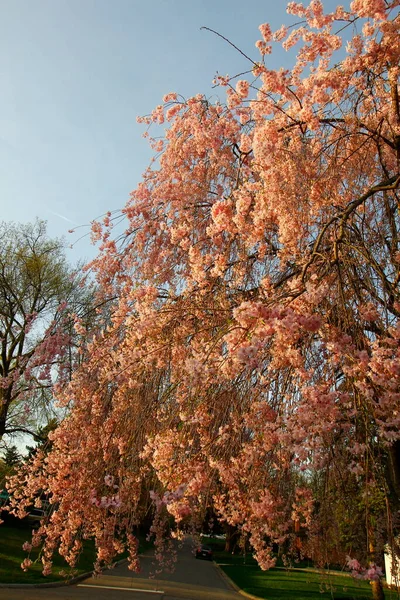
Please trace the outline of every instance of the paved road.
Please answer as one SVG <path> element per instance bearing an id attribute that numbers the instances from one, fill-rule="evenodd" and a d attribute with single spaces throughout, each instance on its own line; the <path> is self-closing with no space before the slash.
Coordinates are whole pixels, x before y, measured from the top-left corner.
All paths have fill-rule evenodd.
<path id="1" fill-rule="evenodd" d="M 192 553 L 192 546 L 190 542 L 186 542 L 178 552 L 178 561 L 173 574 L 163 573 L 155 579 L 149 579 L 149 573 L 154 570 L 153 560 L 151 556 L 144 556 L 141 562 L 143 568 L 140 574 L 131 573 L 125 564 L 120 565 L 113 570 L 109 571 L 98 577 L 85 580 L 74 586 L 58 588 L 39 588 L 22 589 L 0 588 L 0 600 L 155 600 L 243 600 L 242 596 L 237 593 L 212 562 L 203 560 L 197 560 Z"/>
<path id="2" fill-rule="evenodd" d="M 53 588 L 11 589 L 12 588 L 0 588 L 0 595 L 1 600 L 158 600 L 162 597 L 147 593 L 138 593 L 115 590 L 72 586 L 67 587 Z"/>

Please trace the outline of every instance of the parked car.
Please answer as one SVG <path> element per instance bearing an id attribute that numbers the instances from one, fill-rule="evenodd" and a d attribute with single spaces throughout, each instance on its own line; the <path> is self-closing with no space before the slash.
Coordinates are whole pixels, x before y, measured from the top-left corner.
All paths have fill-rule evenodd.
<path id="1" fill-rule="evenodd" d="M 2 489 L 1 491 L 0 489 L 0 507 L 6 506 L 8 504 L 9 498 L 9 494 L 6 489 Z"/>
<path id="2" fill-rule="evenodd" d="M 41 498 L 40 503 L 35 502 L 35 504 L 29 507 L 27 516 L 24 519 L 25 522 L 35 529 L 39 528 L 43 520 L 48 518 L 52 511 L 52 505 L 48 502 L 46 498 Z"/>
<path id="3" fill-rule="evenodd" d="M 196 555 L 195 553 L 196 558 L 203 558 L 209 560 L 213 560 L 213 555 L 212 551 L 210 547 L 205 545 L 202 545 L 196 549 Z"/>
<path id="4" fill-rule="evenodd" d="M 31 510 L 25 518 L 26 522 L 28 523 L 35 529 L 39 528 L 40 525 L 42 520 L 47 516 L 47 514 L 45 510 L 36 508 L 32 508 Z"/>

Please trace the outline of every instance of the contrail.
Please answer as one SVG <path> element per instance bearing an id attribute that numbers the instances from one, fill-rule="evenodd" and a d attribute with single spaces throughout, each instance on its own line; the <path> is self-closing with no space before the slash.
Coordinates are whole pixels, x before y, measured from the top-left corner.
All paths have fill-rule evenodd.
<path id="1" fill-rule="evenodd" d="M 62 219 L 75 225 L 79 225 L 76 222 L 68 218 L 63 215 L 48 209 L 48 213 L 49 212 L 55 216 L 56 216 Z"/>

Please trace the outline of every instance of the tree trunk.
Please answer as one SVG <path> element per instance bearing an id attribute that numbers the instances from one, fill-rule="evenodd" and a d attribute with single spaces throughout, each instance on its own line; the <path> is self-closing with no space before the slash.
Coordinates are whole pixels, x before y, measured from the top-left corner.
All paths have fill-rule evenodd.
<path id="1" fill-rule="evenodd" d="M 393 512 L 399 510 L 400 488 L 400 441 L 396 440 L 388 451 L 387 470 L 387 480 L 391 494 L 390 495 L 391 507 Z"/>
<path id="2" fill-rule="evenodd" d="M 4 394 L 2 394 L 0 389 L 0 441 L 4 435 L 6 427 L 6 420 L 7 412 L 6 407 L 3 401 L 3 398 Z"/>
<path id="3" fill-rule="evenodd" d="M 235 527 L 231 525 L 227 524 L 225 525 L 226 537 L 225 548 L 225 552 L 233 553 L 236 543 L 238 535 L 238 531 L 236 527 Z"/>
<path id="4" fill-rule="evenodd" d="M 12 389 L 10 385 L 9 387 L 5 389 L 0 388 L 0 441 L 6 432 L 8 411 L 11 400 L 11 391 Z"/>
<path id="5" fill-rule="evenodd" d="M 381 579 L 370 581 L 372 593 L 373 600 L 384 600 L 385 597 L 382 584 Z M 376 556 L 375 545 L 372 537 L 373 533 L 370 531 L 369 550 L 370 558 L 372 562 L 376 564 Z"/>
<path id="6" fill-rule="evenodd" d="M 372 594 L 373 600 L 384 600 L 385 597 L 381 580 L 380 579 L 376 581 L 371 581 Z"/>

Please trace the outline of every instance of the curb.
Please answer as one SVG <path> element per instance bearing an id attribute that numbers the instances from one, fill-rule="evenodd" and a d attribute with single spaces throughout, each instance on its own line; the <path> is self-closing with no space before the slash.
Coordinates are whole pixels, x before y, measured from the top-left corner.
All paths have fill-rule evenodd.
<path id="1" fill-rule="evenodd" d="M 76 576 L 70 579 L 63 580 L 44 583 L 29 584 L 17 583 L 0 583 L 0 589 L 12 588 L 13 589 L 24 589 L 47 588 L 51 588 L 64 587 L 72 585 L 92 576 L 94 572 L 90 571 Z M 122 559 L 116 562 L 115 565 L 116 567 L 126 561 L 126 559 Z"/>
<path id="2" fill-rule="evenodd" d="M 222 579 L 231 586 L 232 589 L 238 593 L 243 596 L 250 599 L 251 600 L 263 600 L 259 597 L 251 594 L 245 591 L 238 587 L 236 583 L 227 575 L 219 565 L 219 564 L 214 561 L 213 561 Z"/>

